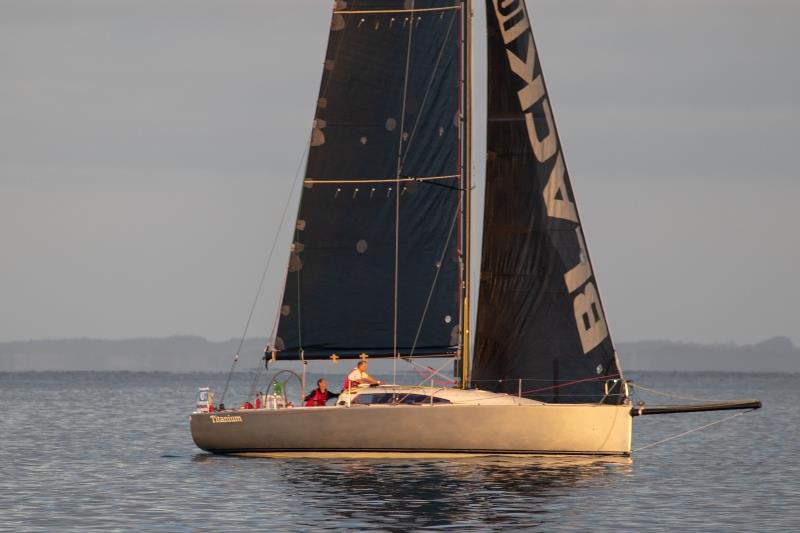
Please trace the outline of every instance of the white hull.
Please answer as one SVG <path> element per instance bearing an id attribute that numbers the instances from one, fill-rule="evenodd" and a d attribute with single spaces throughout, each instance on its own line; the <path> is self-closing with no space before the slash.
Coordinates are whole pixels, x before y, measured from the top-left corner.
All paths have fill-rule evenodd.
<path id="1" fill-rule="evenodd" d="M 229 411 L 218 413 L 193 413 L 190 420 L 193 439 L 199 448 L 216 453 L 301 453 L 438 454 L 539 454 L 630 455 L 632 420 L 629 405 L 575 404 L 545 404 L 523 400 L 520 404 L 499 404 L 365 405 Z"/>

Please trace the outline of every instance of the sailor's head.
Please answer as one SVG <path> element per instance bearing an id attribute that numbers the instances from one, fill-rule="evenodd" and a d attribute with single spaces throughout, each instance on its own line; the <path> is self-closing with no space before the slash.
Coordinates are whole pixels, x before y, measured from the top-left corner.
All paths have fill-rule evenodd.
<path id="1" fill-rule="evenodd" d="M 362 360 L 358 363 L 357 367 L 361 372 L 366 371 L 368 364 L 366 360 Z"/>
<path id="2" fill-rule="evenodd" d="M 320 378 L 317 382 L 318 388 L 323 391 L 326 389 L 327 385 L 326 381 L 324 378 Z"/>

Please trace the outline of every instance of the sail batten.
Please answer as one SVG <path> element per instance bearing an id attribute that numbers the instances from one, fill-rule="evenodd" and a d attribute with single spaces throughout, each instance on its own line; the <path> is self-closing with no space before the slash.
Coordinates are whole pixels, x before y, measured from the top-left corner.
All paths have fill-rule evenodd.
<path id="1" fill-rule="evenodd" d="M 392 177 L 373 179 L 346 179 L 332 180 L 309 178 L 304 180 L 304 184 L 348 184 L 371 183 L 380 183 L 393 182 L 397 183 L 404 182 L 427 181 L 436 180 L 445 180 L 460 179 L 461 175 L 455 174 L 456 175 L 434 176 L 406 177 Z"/>

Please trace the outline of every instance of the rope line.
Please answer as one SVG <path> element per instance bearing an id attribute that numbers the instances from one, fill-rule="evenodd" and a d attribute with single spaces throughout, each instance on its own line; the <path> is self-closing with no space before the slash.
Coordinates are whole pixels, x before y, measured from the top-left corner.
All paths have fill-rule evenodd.
<path id="1" fill-rule="evenodd" d="M 222 394 L 220 398 L 220 405 L 224 405 L 224 399 L 229 387 L 232 375 L 235 367 L 238 361 L 239 355 L 238 350 L 231 364 L 227 377 L 224 389 Z"/>
<path id="2" fill-rule="evenodd" d="M 746 411 L 737 413 L 722 419 L 692 429 L 666 438 L 633 450 L 633 452 L 638 452 L 655 446 L 687 435 L 710 427 L 730 420 L 737 417 L 742 416 L 754 410 L 754 408 Z"/>
<path id="3" fill-rule="evenodd" d="M 423 379 L 418 386 L 422 386 L 424 382 L 430 380 L 432 384 L 436 384 L 434 376 L 438 376 L 442 378 L 438 384 L 441 385 L 451 386 L 455 384 L 455 381 L 448 376 L 441 373 L 445 366 L 450 365 L 450 360 L 441 365 L 438 369 L 434 369 L 433 367 L 417 363 L 409 359 L 404 359 L 419 376 L 423 377 Z M 427 376 L 421 369 L 423 369 L 428 372 Z"/>
<path id="4" fill-rule="evenodd" d="M 596 376 L 594 377 L 575 380 L 564 382 L 559 384 L 541 388 L 523 391 L 522 395 L 545 391 L 557 389 L 568 386 L 580 383 L 612 379 L 618 378 L 620 374 L 612 374 L 610 375 Z M 504 380 L 507 381 L 514 381 L 512 380 Z"/>
<path id="5" fill-rule="evenodd" d="M 399 270 L 400 202 L 400 194 L 396 194 L 395 225 L 395 258 L 393 304 L 393 381 L 396 381 L 397 365 L 397 346 L 398 312 Z M 405 120 L 407 100 L 409 75 L 414 28 L 414 24 L 410 24 L 407 45 L 401 108 L 400 125 L 400 131 L 397 154 L 396 178 L 400 179 L 403 159 L 403 149 L 404 141 L 402 133 L 405 131 Z M 412 11 L 415 7 L 415 0 L 412 0 L 411 5 Z"/>
<path id="6" fill-rule="evenodd" d="M 456 223 L 459 218 L 460 201 L 457 208 L 449 229 L 448 234 L 438 261 L 436 265 L 436 270 L 423 310 L 409 355 L 413 356 L 430 304 L 434 291 L 436 287 L 439 275 L 446 256 Z"/>
<path id="7" fill-rule="evenodd" d="M 262 368 L 266 371 L 266 367 L 258 364 L 258 368 L 255 373 L 250 389 L 248 400 L 255 397 L 255 391 L 256 393 L 259 377 L 260 377 Z"/>
<path id="8" fill-rule="evenodd" d="M 425 178 L 407 178 L 401 175 L 407 157 L 414 140 L 427 101 L 434 82 L 456 17 L 452 16 L 439 50 L 425 90 L 418 114 L 404 150 L 402 134 L 398 151 L 397 180 L 410 179 L 414 181 L 425 181 Z M 459 203 L 439 260 L 437 264 L 434 278 L 432 282 L 409 355 L 413 356 L 430 303 L 453 232 L 454 227 L 459 215 L 460 203 Z M 411 57 L 411 41 L 413 30 L 413 25 L 409 31 L 409 36 L 403 102 L 403 108 L 401 118 L 401 134 L 404 130 L 406 97 L 409 64 Z M 397 281 L 396 277 L 395 282 L 395 344 L 396 342 L 396 331 Z M 396 357 L 393 372 L 394 381 L 396 381 Z M 446 177 L 448 178 L 461 177 L 459 174 Z M 399 212 L 398 213 L 397 227 L 399 232 Z M 399 211 L 399 194 L 397 199 Z M 412 11 L 414 6 L 412 1 Z"/>
<path id="9" fill-rule="evenodd" d="M 270 267 L 276 246 L 286 219 L 287 212 L 296 188 L 305 155 L 308 148 L 308 142 L 302 153 L 300 162 L 294 178 L 291 184 L 288 197 L 285 203 L 279 224 L 275 232 L 272 242 L 258 285 L 235 355 L 227 377 L 225 386 L 219 402 L 223 403 L 229 387 L 233 372 L 238 361 L 241 350 L 245 341 L 248 330 L 264 285 L 265 279 Z"/>
<path id="10" fill-rule="evenodd" d="M 643 386 L 635 382 L 634 387 L 634 391 L 638 390 L 642 390 L 661 396 L 691 401 L 708 402 L 714 402 L 719 400 L 712 399 L 700 398 L 684 396 L 679 395 L 660 391 Z"/>

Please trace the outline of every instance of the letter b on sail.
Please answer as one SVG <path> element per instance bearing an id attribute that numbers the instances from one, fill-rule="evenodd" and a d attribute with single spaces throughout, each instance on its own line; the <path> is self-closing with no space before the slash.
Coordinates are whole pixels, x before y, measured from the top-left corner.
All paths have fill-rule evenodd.
<path id="1" fill-rule="evenodd" d="M 585 287 L 583 292 L 578 294 L 574 300 L 574 311 L 578 330 L 584 354 L 592 350 L 608 336 L 608 331 L 607 326 L 600 303 L 598 293 L 593 283 L 589 282 Z"/>

